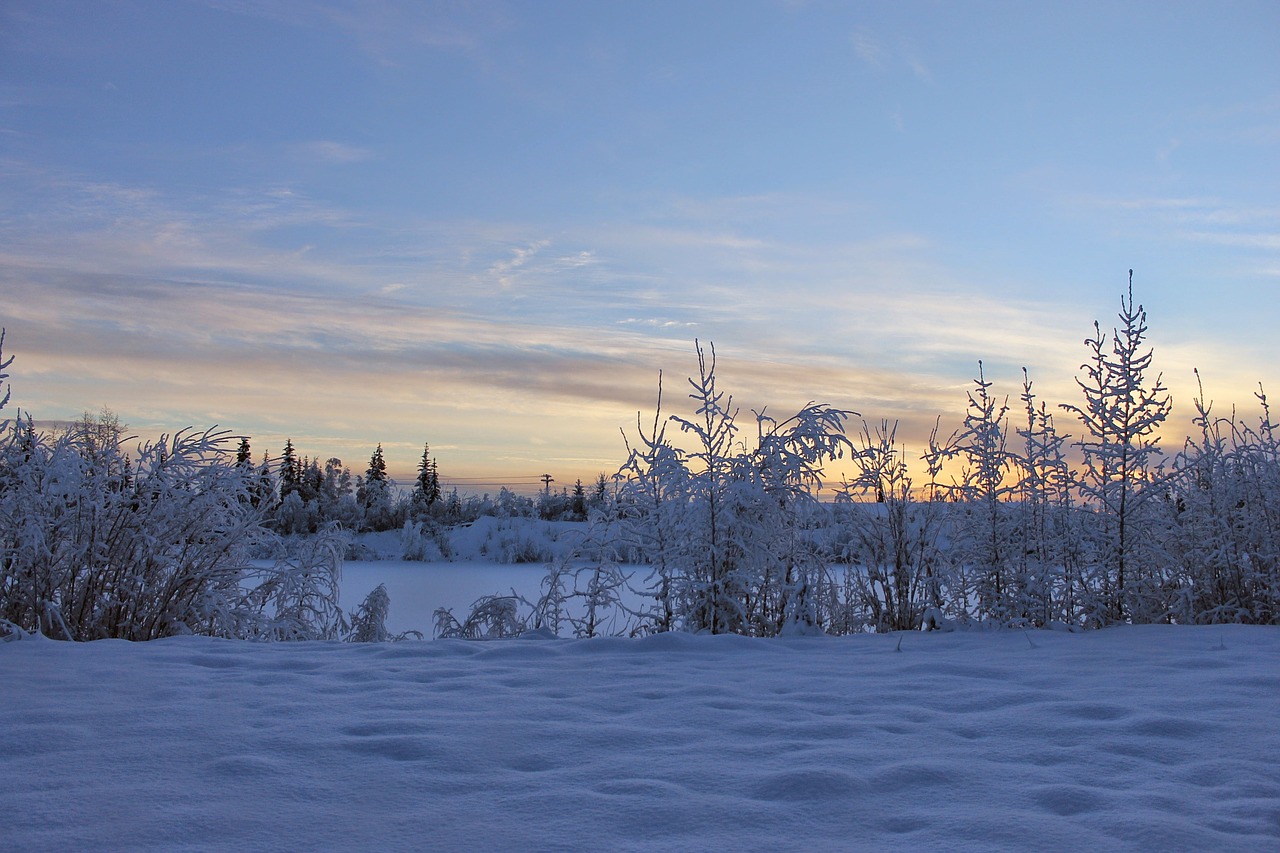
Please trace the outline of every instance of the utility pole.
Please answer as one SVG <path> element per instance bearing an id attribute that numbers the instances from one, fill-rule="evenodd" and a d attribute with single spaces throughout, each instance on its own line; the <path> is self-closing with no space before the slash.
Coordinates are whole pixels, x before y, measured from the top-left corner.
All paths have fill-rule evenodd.
<path id="1" fill-rule="evenodd" d="M 544 485 L 544 493 L 549 496 L 550 494 L 550 486 L 554 479 L 550 474 L 542 474 L 541 479 Z"/>

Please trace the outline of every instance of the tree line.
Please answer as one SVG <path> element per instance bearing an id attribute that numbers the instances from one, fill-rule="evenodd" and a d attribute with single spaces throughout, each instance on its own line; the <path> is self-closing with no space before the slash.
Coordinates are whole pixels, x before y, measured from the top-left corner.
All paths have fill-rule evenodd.
<path id="1" fill-rule="evenodd" d="M 438 613 L 437 632 L 445 636 L 485 636 L 517 629 L 560 629 L 567 602 L 611 614 L 610 623 L 625 634 L 683 630 L 770 636 L 791 632 L 843 633 L 987 626 L 1082 628 L 1145 622 L 1277 624 L 1280 618 L 1280 445 L 1265 393 L 1259 386 L 1257 419 L 1215 415 L 1202 390 L 1195 400 L 1194 434 L 1167 451 L 1159 434 L 1171 411 L 1171 398 L 1153 364 L 1145 309 L 1134 301 L 1131 281 L 1112 330 L 1095 321 L 1077 383 L 1080 400 L 1052 408 L 1039 399 L 1025 369 L 1017 409 L 997 395 L 980 362 L 962 425 L 944 439 L 936 426 L 919 458 L 928 480 L 915 478 L 895 424 L 863 422 L 852 438 L 845 428 L 855 413 L 812 402 L 785 420 L 755 410 L 745 419 L 715 380 L 715 350 L 695 344 L 699 370 L 689 381 L 693 417 L 663 415 L 662 381 L 652 423 L 636 422 L 613 502 L 595 517 L 586 567 L 552 566 L 538 602 L 499 596 L 483 599 L 465 620 Z M 849 458 L 855 473 L 838 484 L 835 503 L 817 501 L 825 464 Z M 601 621 L 573 624 L 574 633 L 595 633 Z M 1066 415 L 1075 435 L 1062 431 L 1054 415 Z"/>
<path id="2" fill-rule="evenodd" d="M 1026 371 L 1016 406 L 998 394 L 979 363 L 963 423 L 946 438 L 937 426 L 919 457 L 928 479 L 914 476 L 893 424 L 815 402 L 784 418 L 762 409 L 744 417 L 716 380 L 715 348 L 694 343 L 699 368 L 687 383 L 691 414 L 666 415 L 661 375 L 654 414 L 626 436 L 627 458 L 614 476 L 529 498 L 501 491 L 495 500 L 442 493 L 436 461 L 425 444 L 415 483 L 405 494 L 388 477 L 380 445 L 357 477 L 337 459 L 300 458 L 290 439 L 279 461 L 252 459 L 249 440 L 221 431 L 180 431 L 125 451 L 118 418 L 87 416 L 60 435 L 42 434 L 24 412 L 0 423 L 0 631 L 34 631 L 69 639 L 146 638 L 182 633 L 255 638 L 377 637 L 385 602 L 374 593 L 357 615 L 336 607 L 342 543 L 335 530 L 411 529 L 416 536 L 439 535 L 481 513 L 588 521 L 578 553 L 550 565 L 538 601 L 491 595 L 462 620 L 439 613 L 436 631 L 443 636 L 500 636 L 530 628 L 584 635 L 682 630 L 769 636 L 798 632 L 842 633 L 985 626 L 1091 628 L 1120 623 L 1280 622 L 1280 444 L 1264 390 L 1258 388 L 1256 417 L 1217 415 L 1202 389 L 1195 401 L 1194 432 L 1175 448 L 1160 439 L 1172 405 L 1148 344 L 1146 311 L 1133 299 L 1132 274 L 1114 327 L 1094 323 L 1077 380 L 1078 399 L 1052 408 L 1038 397 Z M 835 503 L 818 501 L 827 464 L 848 458 L 854 472 L 837 485 Z M 0 332 L 0 383 L 10 365 Z M 0 384 L 0 408 L 9 402 L 9 385 Z"/>

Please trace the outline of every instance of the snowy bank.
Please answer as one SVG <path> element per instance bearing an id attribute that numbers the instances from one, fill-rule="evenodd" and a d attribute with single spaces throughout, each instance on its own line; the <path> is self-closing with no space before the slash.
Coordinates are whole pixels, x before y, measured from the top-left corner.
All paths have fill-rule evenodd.
<path id="1" fill-rule="evenodd" d="M 1141 626 L 1078 634 L 1003 632 L 768 640 L 671 634 L 637 640 L 259 644 L 188 637 L 133 644 L 115 640 L 75 644 L 36 639 L 0 644 L 0 681 L 6 701 L 0 736 L 0 842 L 14 850 L 531 850 L 1026 849 L 1276 850 L 1280 836 L 1280 632 L 1273 628 Z"/>

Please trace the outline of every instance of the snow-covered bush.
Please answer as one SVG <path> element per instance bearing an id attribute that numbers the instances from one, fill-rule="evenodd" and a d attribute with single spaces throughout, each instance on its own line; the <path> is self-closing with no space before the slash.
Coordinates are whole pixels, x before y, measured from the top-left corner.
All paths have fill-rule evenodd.
<path id="1" fill-rule="evenodd" d="M 384 584 L 379 584 L 368 595 L 357 609 L 351 616 L 349 633 L 347 639 L 351 642 L 387 642 L 391 637 L 385 625 L 390 606 L 390 597 Z"/>
<path id="2" fill-rule="evenodd" d="M 473 604 L 470 612 L 463 622 L 458 622 L 449 609 L 441 608 L 435 611 L 435 636 L 440 639 L 504 639 L 516 637 L 525 632 L 527 623 L 519 615 L 520 597 L 513 595 L 491 595 L 480 598 Z"/>
<path id="3" fill-rule="evenodd" d="M 254 605 L 249 610 L 250 619 L 241 631 L 241 636 L 269 640 L 328 640 L 341 638 L 348 629 L 347 621 L 338 601 L 346 538 L 337 526 L 331 526 L 317 535 L 291 540 L 292 552 L 267 569 L 258 569 L 245 575 L 253 586 L 244 599 Z"/>
<path id="4" fill-rule="evenodd" d="M 689 379 L 695 410 L 693 418 L 663 417 L 661 383 L 652 429 L 646 432 L 637 417 L 637 439 L 622 470 L 616 508 L 624 542 L 654 567 L 641 594 L 648 602 L 641 613 L 641 630 L 683 630 L 777 635 L 790 619 L 815 624 L 818 618 L 810 598 L 817 566 L 812 542 L 798 533 L 821 485 L 822 464 L 843 454 L 850 446 L 843 429 L 848 412 L 812 402 L 788 419 L 776 420 L 763 410 L 755 413 L 756 437 L 754 449 L 741 441 L 732 398 L 716 387 L 714 347 L 708 352 L 695 343 L 699 366 L 698 377 Z M 693 439 L 689 452 L 677 447 L 666 436 L 666 423 L 673 423 Z"/>
<path id="5" fill-rule="evenodd" d="M 399 634 L 391 634 L 387 629 L 385 624 L 390 608 L 390 597 L 384 584 L 380 584 L 368 594 L 364 600 L 351 615 L 349 630 L 345 638 L 347 642 L 370 643 L 393 642 L 411 638 L 422 640 L 424 635 L 417 631 L 409 631 Z"/>
<path id="6" fill-rule="evenodd" d="M 90 453 L 81 438 L 72 433 L 55 439 L 36 433 L 30 420 L 5 421 L 0 437 L 0 617 L 55 637 L 80 640 L 108 637 L 139 640 L 187 632 L 224 633 L 236 623 L 250 547 L 264 532 L 241 472 L 228 462 L 227 433 L 183 431 L 142 445 L 135 464 L 115 442 Z"/>
<path id="7" fill-rule="evenodd" d="M 864 423 L 858 452 L 853 456 L 858 475 L 843 484 L 838 497 L 838 521 L 846 530 L 844 561 L 850 565 L 843 580 L 842 610 L 837 620 L 843 633 L 854 632 L 869 626 L 875 631 L 913 630 L 922 627 L 927 612 L 940 613 L 947 609 L 964 616 L 968 590 L 944 564 L 939 547 L 942 501 L 917 501 L 902 449 L 896 442 L 896 426 L 883 422 L 873 431 Z M 837 598 L 829 592 L 829 601 Z"/>
<path id="8" fill-rule="evenodd" d="M 1189 439 L 1175 461 L 1169 500 L 1162 504 L 1169 517 L 1163 552 L 1176 568 L 1169 585 L 1174 597 L 1169 606 L 1171 617 L 1182 622 L 1240 622 L 1265 624 L 1280 622 L 1280 442 L 1264 391 L 1256 393 L 1263 410 L 1256 429 L 1238 420 L 1234 412 L 1228 418 L 1215 418 L 1202 390 L 1195 402 L 1200 437 Z"/>
<path id="9" fill-rule="evenodd" d="M 341 554 L 330 538 L 303 543 L 301 552 L 261 569 L 250 561 L 256 549 L 272 534 L 263 527 L 263 511 L 256 500 L 257 475 L 250 466 L 235 464 L 229 432 L 184 430 L 142 444 L 131 454 L 118 430 L 71 429 L 54 438 L 36 431 L 29 416 L 0 422 L 0 619 L 27 631 L 72 641 L 111 638 L 142 640 L 187 633 L 246 638 L 336 637 L 344 621 L 336 603 Z M 0 371 L 12 363 L 0 355 Z"/>
<path id="10" fill-rule="evenodd" d="M 555 534 L 538 525 L 531 523 L 532 519 L 518 518 L 504 518 L 491 529 L 486 540 L 481 546 L 481 552 L 498 562 L 511 564 L 545 563 L 555 558 L 550 538 Z"/>
<path id="11" fill-rule="evenodd" d="M 400 534 L 400 543 L 401 559 L 413 561 L 434 561 L 448 558 L 448 540 L 441 529 L 429 518 L 421 520 L 406 519 Z"/>

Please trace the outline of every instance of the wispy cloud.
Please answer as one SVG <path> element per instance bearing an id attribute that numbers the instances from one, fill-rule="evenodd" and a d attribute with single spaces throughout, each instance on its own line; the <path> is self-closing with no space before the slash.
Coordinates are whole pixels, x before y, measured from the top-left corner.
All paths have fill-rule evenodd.
<path id="1" fill-rule="evenodd" d="M 297 27 L 331 27 L 346 35 L 361 51 L 382 65 L 398 65 L 408 52 L 421 48 L 444 49 L 478 55 L 489 34 L 506 26 L 500 7 L 492 4 L 455 3 L 448 0 L 420 0 L 411 4 L 391 0 L 200 0 L 207 6 L 231 13 L 263 18 Z"/>
<path id="2" fill-rule="evenodd" d="M 855 54 L 863 63 L 877 71 L 887 71 L 904 66 L 919 82 L 933 84 L 933 75 L 914 47 L 904 44 L 889 44 L 880 36 L 867 27 L 857 27 L 850 38 Z"/>
<path id="3" fill-rule="evenodd" d="M 365 161 L 373 158 L 373 151 L 368 148 L 331 140 L 318 140 L 295 145 L 294 149 L 301 157 L 319 163 L 341 165 Z"/>
<path id="4" fill-rule="evenodd" d="M 490 276 L 494 278 L 503 289 L 510 289 L 515 282 L 517 273 L 524 267 L 544 249 L 551 245 L 549 240 L 543 239 L 524 246 L 515 247 L 508 258 L 496 262 L 489 267 L 488 272 Z"/>
<path id="5" fill-rule="evenodd" d="M 287 434 L 313 452 L 357 456 L 370 440 L 405 446 L 402 465 L 409 470 L 422 440 L 461 447 L 451 464 L 481 474 L 501 455 L 536 461 L 539 446 L 576 449 L 582 458 L 619 461 L 618 429 L 653 402 L 657 370 L 682 378 L 693 369 L 691 338 L 716 341 L 725 385 L 743 405 L 781 412 L 813 399 L 904 422 L 900 436 L 919 447 L 938 414 L 955 423 L 963 416 L 964 391 L 980 357 L 1006 393 L 1016 395 L 1019 367 L 1029 366 L 1046 400 L 1068 399 L 1091 316 L 1063 301 L 1006 300 L 941 264 L 935 238 L 917 232 L 876 230 L 874 212 L 829 199 L 771 195 L 654 200 L 633 222 L 610 224 L 378 221 L 310 200 L 286 188 L 231 190 L 213 198 L 175 199 L 154 190 L 64 178 L 43 181 L 37 216 L 25 219 L 13 198 L 0 266 L 11 349 L 20 356 L 19 397 L 39 415 L 64 417 L 106 404 L 140 427 L 221 421 L 275 448 Z M 1273 213 L 1235 209 L 1196 198 L 1113 199 L 1114 209 L 1254 227 Z M 821 235 L 778 228 L 792 210 L 825 209 L 836 223 Z"/>
<path id="6" fill-rule="evenodd" d="M 878 38 L 865 28 L 859 28 L 852 34 L 851 39 L 855 52 L 862 61 L 876 69 L 882 69 L 889 58 L 890 54 L 888 50 Z"/>
<path id="7" fill-rule="evenodd" d="M 1208 197 L 1142 197 L 1124 198 L 1075 196 L 1074 203 L 1093 209 L 1115 212 L 1137 218 L 1137 224 L 1147 223 L 1148 227 L 1156 226 L 1182 240 L 1199 243 L 1265 251 L 1280 250 L 1280 207 L 1239 205 Z"/>

